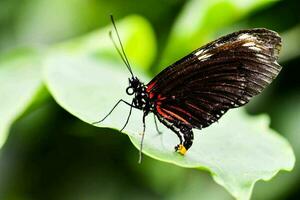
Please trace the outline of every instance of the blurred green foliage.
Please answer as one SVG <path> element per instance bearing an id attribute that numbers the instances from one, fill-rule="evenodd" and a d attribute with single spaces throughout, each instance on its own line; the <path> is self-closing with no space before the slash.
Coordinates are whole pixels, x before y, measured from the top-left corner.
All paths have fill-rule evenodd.
<path id="1" fill-rule="evenodd" d="M 145 157 L 141 166 L 136 164 L 137 153 L 126 137 L 112 130 L 95 128 L 77 119 L 62 109 L 54 101 L 46 89 L 40 85 L 39 69 L 30 69 L 31 73 L 22 71 L 30 58 L 39 63 L 34 54 L 43 55 L 45 51 L 59 50 L 57 43 L 70 45 L 70 49 L 79 51 L 89 46 L 77 47 L 66 41 L 81 35 L 78 40 L 84 40 L 85 35 L 110 23 L 108 15 L 112 13 L 119 19 L 131 14 L 139 14 L 148 20 L 153 28 L 157 41 L 146 41 L 147 45 L 143 46 L 143 38 L 152 38 L 142 33 L 134 39 L 128 40 L 127 52 L 138 66 L 154 74 L 171 62 L 211 39 L 228 32 L 242 28 L 264 27 L 279 31 L 284 37 L 281 63 L 284 67 L 279 76 L 266 91 L 247 106 L 248 111 L 253 114 L 266 113 L 270 114 L 272 127 L 284 135 L 291 142 L 298 160 L 300 155 L 299 143 L 300 139 L 299 128 L 300 106 L 299 87 L 300 39 L 299 28 L 300 18 L 298 12 L 300 7 L 297 0 L 275 1 L 202 1 L 157 0 L 140 2 L 133 0 L 126 1 L 116 0 L 107 1 L 95 0 L 0 0 L 0 81 L 1 85 L 11 84 L 13 94 L 18 94 L 16 88 L 24 93 L 17 95 L 7 103 L 1 91 L 0 121 L 6 127 L 0 127 L 0 131 L 4 132 L 13 121 L 18 118 L 11 128 L 7 141 L 1 150 L 0 165 L 0 199 L 144 199 L 210 199 L 214 200 L 233 199 L 224 189 L 214 183 L 209 175 L 192 169 L 185 169 L 156 161 Z M 261 182 L 255 187 L 253 199 L 300 199 L 298 187 L 300 180 L 299 167 L 297 163 L 293 173 L 281 173 L 274 179 L 268 182 Z M 103 55 L 110 57 L 116 56 L 109 49 L 105 52 L 97 52 L 97 49 L 91 49 L 96 56 Z M 8 75 L 13 68 L 19 68 L 19 73 Z M 6 111 L 11 104 L 15 104 L 15 110 Z M 33 50 L 24 49 L 8 52 L 13 49 L 26 47 Z M 136 46 L 141 51 L 129 51 Z M 200 20 L 201 16 L 206 16 L 205 20 Z M 186 26 L 179 25 L 181 20 Z M 135 45 L 135 40 L 142 41 Z M 33 103 L 31 97 L 36 97 Z M 206 22 L 199 25 L 199 21 Z M 91 42 L 98 42 L 97 38 Z M 23 111 L 31 103 L 30 107 Z"/>

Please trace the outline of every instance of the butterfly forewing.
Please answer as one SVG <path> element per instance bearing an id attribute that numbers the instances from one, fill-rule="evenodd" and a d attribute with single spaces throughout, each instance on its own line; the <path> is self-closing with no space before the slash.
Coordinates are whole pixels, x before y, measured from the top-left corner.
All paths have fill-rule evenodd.
<path id="1" fill-rule="evenodd" d="M 218 120 L 228 109 L 241 106 L 247 103 L 254 96 L 258 94 L 275 79 L 282 67 L 276 62 L 281 46 L 281 37 L 276 33 L 266 29 L 253 29 L 239 31 L 220 38 L 198 49 L 165 69 L 147 84 L 147 91 L 151 100 L 155 105 L 154 113 L 172 123 L 179 121 L 194 128 L 203 128 Z"/>

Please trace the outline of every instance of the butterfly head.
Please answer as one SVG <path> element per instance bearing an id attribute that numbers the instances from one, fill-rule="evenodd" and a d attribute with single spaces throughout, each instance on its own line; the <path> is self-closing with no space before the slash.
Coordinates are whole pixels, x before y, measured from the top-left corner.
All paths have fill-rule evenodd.
<path id="1" fill-rule="evenodd" d="M 131 76 L 133 77 L 129 78 L 129 86 L 127 87 L 126 92 L 128 95 L 132 95 L 140 91 L 143 87 L 143 85 L 137 77 Z"/>

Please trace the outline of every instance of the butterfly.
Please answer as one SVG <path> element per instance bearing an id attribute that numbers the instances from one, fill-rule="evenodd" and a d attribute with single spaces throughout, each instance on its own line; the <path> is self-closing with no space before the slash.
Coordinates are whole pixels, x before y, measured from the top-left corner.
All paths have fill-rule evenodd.
<path id="1" fill-rule="evenodd" d="M 111 15 L 111 20 L 118 38 L 121 49 L 120 51 L 114 41 L 110 31 L 110 36 L 120 56 L 130 72 L 129 85 L 126 90 L 127 94 L 133 96 L 132 102 L 127 102 L 121 99 L 103 119 L 95 123 L 101 122 L 108 117 L 117 105 L 122 102 L 130 106 L 129 114 L 125 124 L 121 130 L 122 131 L 128 123 L 131 113 L 133 107 L 143 111 L 143 131 L 140 152 L 140 160 L 141 158 L 141 152 L 146 125 L 145 124 L 145 118 L 149 113 L 153 113 L 157 131 L 158 131 L 156 118 L 164 125 L 175 133 L 179 137 L 179 142 L 175 147 L 175 151 L 184 155 L 192 145 L 194 137 L 193 133 L 193 129 L 202 129 L 217 121 L 230 109 L 242 106 L 249 102 L 252 98 L 260 93 L 274 80 L 281 70 L 281 66 L 277 63 L 278 57 L 281 47 L 281 38 L 278 33 L 264 28 L 258 28 L 234 32 L 209 43 L 197 49 L 173 64 L 167 67 L 152 79 L 149 83 L 145 84 L 137 77 L 133 73 L 121 42 L 113 17 Z"/>

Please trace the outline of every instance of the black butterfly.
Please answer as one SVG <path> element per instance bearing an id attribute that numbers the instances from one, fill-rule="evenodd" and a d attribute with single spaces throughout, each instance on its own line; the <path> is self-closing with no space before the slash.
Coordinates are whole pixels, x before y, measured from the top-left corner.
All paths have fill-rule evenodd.
<path id="1" fill-rule="evenodd" d="M 194 51 L 165 69 L 156 76 L 147 84 L 142 83 L 132 72 L 117 31 L 113 18 L 111 17 L 112 22 L 118 37 L 122 51 L 119 50 L 114 42 L 115 46 L 131 74 L 131 78 L 129 78 L 129 85 L 126 90 L 128 95 L 134 95 L 133 102 L 129 103 L 121 99 L 113 108 L 104 119 L 96 123 L 103 121 L 121 101 L 130 106 L 130 111 L 126 122 L 122 130 L 124 129 L 128 122 L 133 107 L 143 111 L 143 134 L 145 131 L 145 118 L 149 113 L 153 113 L 155 117 L 178 136 L 179 140 L 179 144 L 175 146 L 175 150 L 183 155 L 192 145 L 194 139 L 192 128 L 201 129 L 207 127 L 216 121 L 231 108 L 239 107 L 249 102 L 252 97 L 258 94 L 272 82 L 281 70 L 281 66 L 277 62 L 278 56 L 281 46 L 281 38 L 276 32 L 262 28 L 251 29 L 238 31 L 222 37 Z M 142 138 L 141 149 L 143 140 Z"/>

